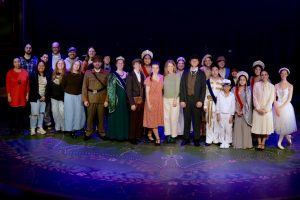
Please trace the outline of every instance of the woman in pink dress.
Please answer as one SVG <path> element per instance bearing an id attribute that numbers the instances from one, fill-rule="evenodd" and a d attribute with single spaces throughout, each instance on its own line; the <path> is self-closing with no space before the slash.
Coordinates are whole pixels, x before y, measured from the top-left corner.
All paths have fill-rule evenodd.
<path id="1" fill-rule="evenodd" d="M 164 122 L 163 111 L 163 97 L 162 93 L 163 87 L 163 76 L 159 74 L 159 63 L 155 62 L 153 63 L 152 64 L 152 72 L 150 76 L 146 79 L 144 83 L 146 88 L 146 102 L 144 110 L 144 115 L 143 126 L 150 129 L 149 132 L 152 128 L 152 130 L 156 138 L 155 145 L 160 145 L 160 139 L 158 131 L 158 126 L 163 126 Z"/>

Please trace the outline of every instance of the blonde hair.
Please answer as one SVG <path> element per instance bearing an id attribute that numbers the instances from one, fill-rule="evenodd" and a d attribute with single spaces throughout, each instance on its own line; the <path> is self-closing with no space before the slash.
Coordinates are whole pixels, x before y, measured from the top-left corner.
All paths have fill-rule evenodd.
<path id="1" fill-rule="evenodd" d="M 165 62 L 164 71 L 164 76 L 167 76 L 169 74 L 168 69 L 168 64 L 172 64 L 173 66 L 173 72 L 176 73 L 177 67 L 176 68 L 176 63 L 172 60 L 168 60 Z"/>
<path id="2" fill-rule="evenodd" d="M 66 71 L 66 65 L 64 60 L 62 59 L 60 59 L 56 62 L 55 67 L 55 68 L 52 74 L 52 79 L 53 81 L 56 77 L 56 76 L 59 72 L 58 68 L 58 64 L 61 60 L 62 61 L 64 66 L 62 70 L 62 74 L 61 72 L 59 80 L 61 81 L 62 77 L 65 75 Z"/>

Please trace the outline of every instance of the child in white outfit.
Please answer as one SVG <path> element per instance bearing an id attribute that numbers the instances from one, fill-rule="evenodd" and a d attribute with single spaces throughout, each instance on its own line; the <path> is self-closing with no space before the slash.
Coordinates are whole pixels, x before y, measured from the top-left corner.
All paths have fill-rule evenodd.
<path id="1" fill-rule="evenodd" d="M 230 144 L 231 142 L 232 144 L 232 134 L 233 122 L 233 118 L 235 111 L 235 98 L 234 93 L 230 92 L 231 88 L 231 81 L 227 79 L 223 79 L 223 91 L 220 92 L 217 98 L 216 110 L 217 116 L 217 120 L 219 123 L 220 127 L 219 140 L 221 143 L 220 148 L 229 148 Z"/>

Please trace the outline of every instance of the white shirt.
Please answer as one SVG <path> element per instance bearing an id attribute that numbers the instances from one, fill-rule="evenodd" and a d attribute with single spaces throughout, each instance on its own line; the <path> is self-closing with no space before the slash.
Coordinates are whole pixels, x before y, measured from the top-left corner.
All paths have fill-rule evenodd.
<path id="1" fill-rule="evenodd" d="M 140 72 L 137 72 L 134 70 L 135 73 L 139 82 L 141 82 L 141 76 Z"/>
<path id="2" fill-rule="evenodd" d="M 45 96 L 46 86 L 47 85 L 47 81 L 46 77 L 45 77 L 38 75 L 39 92 L 40 97 L 41 96 Z"/>
<path id="3" fill-rule="evenodd" d="M 55 70 L 55 66 L 58 60 L 61 59 L 61 54 L 58 54 L 56 55 L 52 53 L 52 69 Z"/>
<path id="4" fill-rule="evenodd" d="M 192 67 L 190 67 L 190 72 L 196 72 L 197 74 L 198 70 L 198 66 L 197 68 L 196 66 L 194 70 L 192 70 Z"/>
<path id="5" fill-rule="evenodd" d="M 218 94 L 216 108 L 216 113 L 227 114 L 229 114 L 234 115 L 235 111 L 235 97 L 233 93 L 231 91 L 228 96 L 225 96 L 224 91 L 223 91 Z"/>

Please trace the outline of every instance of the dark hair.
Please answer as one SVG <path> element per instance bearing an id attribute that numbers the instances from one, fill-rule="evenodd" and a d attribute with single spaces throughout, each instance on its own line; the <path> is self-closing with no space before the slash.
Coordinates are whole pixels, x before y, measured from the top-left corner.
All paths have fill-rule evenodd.
<path id="1" fill-rule="evenodd" d="M 157 61 L 153 61 L 151 64 L 151 66 L 156 65 L 160 66 L 160 63 Z M 150 81 L 152 81 L 153 73 L 154 72 L 151 72 L 150 77 Z"/>
<path id="2" fill-rule="evenodd" d="M 192 59 L 197 59 L 200 63 L 200 57 L 196 54 L 192 54 L 192 55 L 189 59 L 190 62 Z"/>
<path id="3" fill-rule="evenodd" d="M 144 62 L 140 59 L 137 58 L 132 61 L 132 66 L 136 63 L 142 64 Z"/>
<path id="4" fill-rule="evenodd" d="M 96 51 L 94 47 L 92 46 L 91 46 L 87 49 L 87 53 L 85 57 L 85 61 L 88 61 L 90 57 L 89 56 L 88 52 L 90 51 L 88 50 L 92 48 Z"/>
<path id="5" fill-rule="evenodd" d="M 43 63 L 45 67 L 44 71 L 44 75 L 45 77 L 46 69 L 46 64 L 43 60 L 39 60 L 37 64 L 37 68 L 38 66 L 40 63 Z M 40 74 L 38 70 L 38 68 L 37 70 L 38 74 Z"/>
<path id="6" fill-rule="evenodd" d="M 213 63 L 210 67 L 211 71 L 212 69 L 212 68 L 216 67 L 219 71 L 219 66 L 214 64 Z"/>
<path id="7" fill-rule="evenodd" d="M 94 62 L 98 61 L 102 63 L 103 63 L 103 59 L 102 56 L 96 55 L 95 56 L 92 60 Z"/>
<path id="8" fill-rule="evenodd" d="M 152 65 L 156 65 L 160 66 L 160 63 L 158 61 L 154 61 L 150 64 Z"/>

